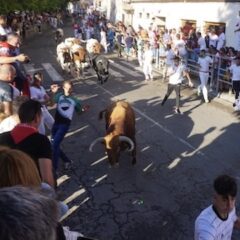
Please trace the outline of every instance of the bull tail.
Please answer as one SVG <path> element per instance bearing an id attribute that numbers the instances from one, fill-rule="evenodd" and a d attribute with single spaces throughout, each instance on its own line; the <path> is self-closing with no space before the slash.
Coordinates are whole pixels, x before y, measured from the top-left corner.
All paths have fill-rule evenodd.
<path id="1" fill-rule="evenodd" d="M 99 115 L 98 119 L 101 120 L 102 120 L 103 116 L 103 115 L 106 111 L 108 109 L 105 109 L 99 112 Z"/>

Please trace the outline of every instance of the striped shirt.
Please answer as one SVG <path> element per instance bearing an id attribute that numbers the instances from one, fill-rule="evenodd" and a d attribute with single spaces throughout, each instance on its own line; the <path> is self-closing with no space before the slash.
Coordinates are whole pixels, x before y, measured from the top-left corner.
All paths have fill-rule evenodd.
<path id="1" fill-rule="evenodd" d="M 230 212 L 227 219 L 225 220 L 220 219 L 217 215 L 213 209 L 212 205 L 207 208 L 203 210 L 197 218 L 195 222 L 195 231 L 194 240 L 231 240 L 232 233 L 235 221 L 237 220 L 236 212 L 235 208 Z"/>

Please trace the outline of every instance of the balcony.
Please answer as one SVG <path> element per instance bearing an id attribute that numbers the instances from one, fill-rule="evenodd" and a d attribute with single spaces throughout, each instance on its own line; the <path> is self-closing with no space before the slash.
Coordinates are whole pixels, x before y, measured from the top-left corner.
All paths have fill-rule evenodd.
<path id="1" fill-rule="evenodd" d="M 134 11 L 134 10 L 130 3 L 131 3 L 131 0 L 123 0 L 122 7 L 123 10 L 128 13 L 133 13 Z"/>

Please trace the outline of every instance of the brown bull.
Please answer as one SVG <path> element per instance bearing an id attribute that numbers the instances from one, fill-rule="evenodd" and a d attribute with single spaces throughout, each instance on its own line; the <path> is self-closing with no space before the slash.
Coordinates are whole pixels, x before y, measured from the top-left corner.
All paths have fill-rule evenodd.
<path id="1" fill-rule="evenodd" d="M 76 51 L 75 50 L 72 54 L 72 58 L 77 74 L 78 77 L 80 77 L 81 73 L 83 76 L 84 72 L 83 70 L 85 65 L 86 64 L 87 52 L 85 48 L 82 47 L 80 48 Z"/>
<path id="2" fill-rule="evenodd" d="M 124 101 L 117 101 L 99 113 L 99 117 L 101 120 L 105 112 L 106 128 L 106 133 L 105 137 L 98 138 L 90 144 L 89 150 L 92 151 L 94 145 L 98 142 L 103 142 L 105 146 L 109 161 L 112 166 L 119 161 L 118 160 L 120 150 L 125 150 L 128 146 L 128 151 L 132 152 L 132 164 L 136 164 L 136 151 L 135 128 L 135 114 L 130 104 Z"/>

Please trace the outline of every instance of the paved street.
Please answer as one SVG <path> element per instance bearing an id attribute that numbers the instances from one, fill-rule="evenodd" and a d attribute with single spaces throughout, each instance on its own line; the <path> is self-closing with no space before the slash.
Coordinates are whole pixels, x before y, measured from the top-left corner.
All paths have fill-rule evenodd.
<path id="1" fill-rule="evenodd" d="M 88 236 L 103 240 L 187 240 L 193 239 L 194 221 L 199 212 L 211 203 L 212 191 L 212 181 L 218 175 L 224 173 L 230 174 L 240 179 L 240 153 L 239 149 L 240 133 L 239 116 L 232 111 L 231 103 L 216 101 L 206 104 L 196 95 L 194 90 L 184 87 L 181 100 L 183 115 L 172 114 L 175 101 L 174 92 L 164 106 L 160 104 L 167 87 L 157 75 L 154 81 L 149 83 L 144 83 L 144 76 L 133 61 L 119 60 L 112 54 L 111 76 L 108 82 L 102 86 L 98 84 L 93 71 L 88 71 L 85 79 L 78 80 L 74 79 L 74 93 L 86 104 L 90 104 L 90 110 L 79 116 L 75 116 L 70 130 L 63 143 L 63 149 L 74 162 L 74 168 L 70 171 L 62 171 L 58 180 L 60 196 L 69 206 L 70 210 L 63 220 L 63 224 Z M 102 145 L 96 145 L 92 153 L 87 149 L 93 140 L 104 135 L 104 122 L 98 120 L 98 113 L 102 110 L 113 100 L 124 99 L 131 103 L 136 113 L 137 164 L 132 166 L 130 156 L 125 151 L 121 154 L 119 168 L 110 168 Z M 22 50 L 31 57 L 31 63 L 24 68 L 31 74 L 35 69 L 43 72 L 47 87 L 54 82 L 59 82 L 63 79 L 69 79 L 68 75 L 63 75 L 56 60 L 54 34 L 50 31 L 38 36 L 32 37 L 30 41 L 25 43 Z M 65 30 L 67 36 L 71 35 L 71 30 L 69 26 Z M 238 232 L 234 232 L 234 239 L 240 236 Z M 237 207 L 240 207 L 240 197 L 237 202 Z"/>

